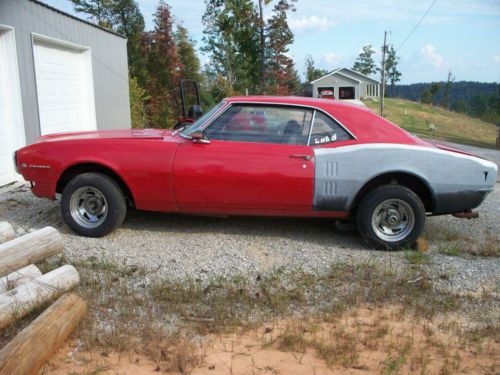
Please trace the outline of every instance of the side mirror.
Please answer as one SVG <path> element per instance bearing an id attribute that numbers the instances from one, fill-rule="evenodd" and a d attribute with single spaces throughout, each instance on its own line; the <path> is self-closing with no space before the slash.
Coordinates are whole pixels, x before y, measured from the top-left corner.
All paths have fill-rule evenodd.
<path id="1" fill-rule="evenodd" d="M 206 144 L 210 144 L 210 141 L 204 138 L 204 136 L 202 132 L 200 131 L 196 131 L 189 134 L 194 144 L 195 143 Z"/>

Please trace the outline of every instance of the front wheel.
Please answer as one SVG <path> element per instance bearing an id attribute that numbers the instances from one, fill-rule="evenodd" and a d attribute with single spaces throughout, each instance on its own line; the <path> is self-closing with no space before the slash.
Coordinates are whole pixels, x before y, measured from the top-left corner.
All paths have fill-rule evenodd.
<path id="1" fill-rule="evenodd" d="M 100 173 L 84 173 L 75 177 L 67 184 L 62 193 L 61 206 L 63 219 L 72 230 L 79 234 L 90 237 L 101 237 L 107 234 L 120 225 L 124 220 L 126 213 L 126 202 L 122 191 L 117 183 L 109 177 Z"/>
<path id="2" fill-rule="evenodd" d="M 356 216 L 358 228 L 362 236 L 369 244 L 379 249 L 396 250 L 413 245 L 421 234 L 424 228 L 425 220 L 425 209 L 423 204 L 419 197 L 411 190 L 405 187 L 397 185 L 383 185 L 371 191 L 362 199 Z"/>

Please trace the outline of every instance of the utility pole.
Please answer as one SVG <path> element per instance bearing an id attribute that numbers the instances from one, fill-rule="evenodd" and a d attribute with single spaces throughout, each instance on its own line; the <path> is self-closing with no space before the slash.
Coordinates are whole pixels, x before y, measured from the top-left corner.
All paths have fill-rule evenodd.
<path id="1" fill-rule="evenodd" d="M 264 26 L 263 11 L 263 7 L 262 0 L 259 0 L 260 23 L 260 47 L 261 69 L 261 87 L 262 93 L 260 94 L 265 94 L 266 89 L 265 80 L 265 50 L 264 52 L 265 46 Z"/>
<path id="2" fill-rule="evenodd" d="M 383 116 L 384 109 L 385 87 L 385 63 L 386 63 L 385 59 L 387 48 L 386 41 L 387 31 L 384 31 L 384 42 L 382 48 L 382 59 L 381 66 L 382 64 L 381 75 L 381 85 L 380 96 L 381 94 L 380 101 L 380 115 Z"/>

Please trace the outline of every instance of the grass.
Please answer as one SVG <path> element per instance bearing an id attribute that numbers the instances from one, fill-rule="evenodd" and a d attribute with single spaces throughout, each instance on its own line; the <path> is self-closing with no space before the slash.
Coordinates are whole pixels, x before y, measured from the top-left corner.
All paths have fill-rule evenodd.
<path id="1" fill-rule="evenodd" d="M 454 112 L 448 111 L 441 108 L 397 98 L 385 98 L 385 104 L 384 117 L 412 133 L 424 137 L 441 139 L 463 144 L 467 144 L 489 148 L 495 148 L 496 140 L 496 127 L 495 125 Z M 374 111 L 379 111 L 379 103 L 371 101 L 366 101 L 365 104 Z M 429 123 L 435 124 L 438 129 L 437 134 L 432 134 L 429 130 Z"/>
<path id="2" fill-rule="evenodd" d="M 382 366 L 387 373 L 396 373 L 410 361 L 404 344 L 392 346 L 385 342 L 391 334 L 391 328 L 386 318 L 382 317 L 368 326 L 355 320 L 345 325 L 343 320 L 358 308 L 368 305 L 373 307 L 398 306 L 401 316 L 408 314 L 417 319 L 427 319 L 453 312 L 464 314 L 464 305 L 472 303 L 468 299 L 447 294 L 434 289 L 431 280 L 422 277 L 422 267 L 412 267 L 396 270 L 389 265 L 385 267 L 371 263 L 336 263 L 325 273 L 310 273 L 301 269 L 287 270 L 280 269 L 255 278 L 240 275 L 229 278 L 215 278 L 206 282 L 194 280 L 162 280 L 138 267 L 115 263 L 105 259 L 90 258 L 83 261 L 72 262 L 79 271 L 82 281 L 76 292 L 88 300 L 89 312 L 76 333 L 82 349 L 100 353 L 104 351 L 130 351 L 144 354 L 158 364 L 159 370 L 189 373 L 203 362 L 205 337 L 245 332 L 266 323 L 300 316 L 305 317 L 283 330 L 276 338 L 275 344 L 279 350 L 290 352 L 300 364 L 309 347 L 330 367 L 363 368 L 364 364 L 360 363 L 360 348 L 374 350 L 380 347 L 386 348 L 388 355 Z M 30 322 L 31 317 L 22 320 L 13 328 L 2 332 L 1 339 L 4 343 Z M 405 256 L 413 266 L 427 263 L 426 256 L 416 252 L 407 252 Z M 489 330 L 476 330 L 474 341 L 499 332 L 494 322 Z M 69 261 L 63 257 L 42 266 L 47 271 Z M 411 362 L 425 363 L 423 353 L 419 358 L 416 354 Z M 321 324 L 327 324 L 329 328 L 323 330 Z"/>

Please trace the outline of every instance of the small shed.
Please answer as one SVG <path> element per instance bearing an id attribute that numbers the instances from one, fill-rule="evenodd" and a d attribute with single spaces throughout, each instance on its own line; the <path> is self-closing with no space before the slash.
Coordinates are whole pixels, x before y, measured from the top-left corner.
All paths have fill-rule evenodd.
<path id="1" fill-rule="evenodd" d="M 130 116 L 126 38 L 86 21 L 65 13 L 36 0 L 0 0 L 0 186 L 17 179 L 12 162 L 13 150 L 33 142 L 40 135 L 62 132 L 104 129 L 129 128 L 131 124 Z"/>
<path id="2" fill-rule="evenodd" d="M 345 68 L 338 68 L 322 77 L 310 82 L 312 86 L 312 97 L 323 97 L 342 100 L 347 100 L 358 99 L 366 97 L 377 97 L 380 93 L 379 89 L 380 85 L 379 81 L 355 71 Z"/>

